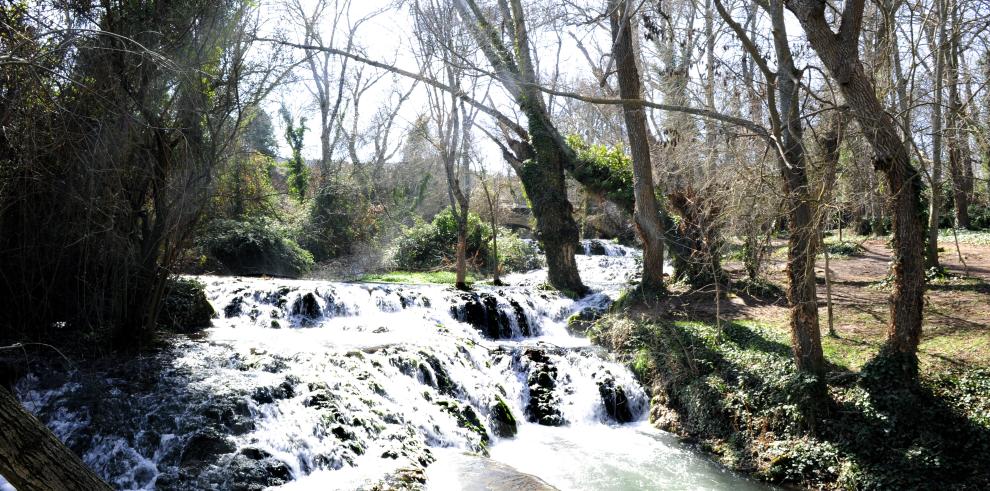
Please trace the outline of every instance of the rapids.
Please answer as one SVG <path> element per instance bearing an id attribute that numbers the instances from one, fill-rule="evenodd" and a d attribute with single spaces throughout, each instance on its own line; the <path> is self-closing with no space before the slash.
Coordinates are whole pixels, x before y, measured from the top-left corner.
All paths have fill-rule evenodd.
<path id="1" fill-rule="evenodd" d="M 129 359 L 107 359 L 83 365 L 39 364 L 14 387 L 20 400 L 115 488 L 124 489 L 360 489 L 425 488 L 430 489 L 755 489 L 763 486 L 726 471 L 647 423 L 648 397 L 630 372 L 582 337 L 569 334 L 566 321 L 574 314 L 591 315 L 606 308 L 624 285 L 635 278 L 640 254 L 632 249 L 604 242 L 584 242 L 585 255 L 577 257 L 583 277 L 597 291 L 576 302 L 540 288 L 546 273 L 542 270 L 507 276 L 510 287 L 479 287 L 469 294 L 445 287 L 204 276 L 208 296 L 219 316 L 204 334 L 177 337 L 155 354 Z M 0 478 L 0 489 L 11 489 Z"/>

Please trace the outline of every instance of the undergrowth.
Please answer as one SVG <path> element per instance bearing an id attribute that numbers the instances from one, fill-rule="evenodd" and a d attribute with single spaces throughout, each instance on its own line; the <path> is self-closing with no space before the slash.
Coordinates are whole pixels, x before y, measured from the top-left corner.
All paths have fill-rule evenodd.
<path id="1" fill-rule="evenodd" d="M 903 365 L 894 357 L 877 356 L 856 375 L 839 365 L 829 364 L 828 401 L 810 418 L 814 379 L 795 370 L 786 334 L 755 323 L 723 323 L 720 328 L 706 323 L 659 320 L 634 321 L 621 312 L 607 315 L 591 329 L 593 340 L 617 352 L 652 392 L 651 419 L 658 427 L 684 435 L 718 456 L 727 465 L 770 482 L 829 489 L 986 489 L 990 484 L 990 371 L 976 370 L 954 372 L 923 373 L 919 384 L 902 384 Z"/>

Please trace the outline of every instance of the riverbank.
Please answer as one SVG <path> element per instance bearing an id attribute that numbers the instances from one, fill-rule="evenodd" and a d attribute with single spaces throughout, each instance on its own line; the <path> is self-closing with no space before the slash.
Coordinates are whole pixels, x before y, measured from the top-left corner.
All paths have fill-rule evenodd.
<path id="1" fill-rule="evenodd" d="M 782 302 L 728 293 L 714 303 L 714 292 L 692 293 L 677 290 L 660 304 L 628 304 L 600 320 L 590 332 L 594 340 L 610 349 L 632 369 L 652 394 L 650 420 L 658 427 L 678 434 L 716 456 L 723 464 L 769 482 L 825 489 L 985 489 L 990 486 L 990 317 L 989 246 L 971 242 L 961 244 L 965 267 L 950 243 L 942 258 L 952 276 L 933 280 L 927 293 L 924 332 L 920 350 L 921 382 L 918 387 L 900 387 L 886 381 L 882 364 L 870 363 L 882 343 L 886 318 L 886 269 L 890 251 L 880 240 L 863 240 L 862 250 L 850 256 L 830 258 L 837 337 L 827 337 L 824 272 L 820 267 L 820 301 L 824 349 L 828 364 L 828 411 L 813 421 L 800 410 L 809 382 L 794 370 L 787 327 L 787 311 Z M 767 276 L 781 285 L 783 261 L 775 261 Z"/>

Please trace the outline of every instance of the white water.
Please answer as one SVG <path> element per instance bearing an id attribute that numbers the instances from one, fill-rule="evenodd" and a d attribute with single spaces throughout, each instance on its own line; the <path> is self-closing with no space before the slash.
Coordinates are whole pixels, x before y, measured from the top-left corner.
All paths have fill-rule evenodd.
<path id="1" fill-rule="evenodd" d="M 735 489 L 759 486 L 721 469 L 646 423 L 647 396 L 626 368 L 611 362 L 585 339 L 567 334 L 566 317 L 585 308 L 603 308 L 637 270 L 637 251 L 609 244 L 604 256 L 578 256 L 583 278 L 600 292 L 576 302 L 531 286 L 546 280 L 543 270 L 508 277 L 515 287 L 477 289 L 496 308 L 482 311 L 498 324 L 491 330 L 464 322 L 469 298 L 449 288 L 239 278 L 201 277 L 220 317 L 201 339 L 180 338 L 157 356 L 79 368 L 66 375 L 48 369 L 22 379 L 16 388 L 20 399 L 115 487 L 123 489 L 227 489 L 245 485 L 243 475 L 261 472 L 265 479 L 246 482 L 279 484 L 286 489 L 355 489 L 369 487 L 399 473 L 426 475 L 429 489 L 473 488 L 484 482 L 498 489 L 532 489 L 542 482 L 561 489 Z M 555 406 L 566 425 L 553 428 L 526 421 L 532 377 L 545 362 L 556 369 Z M 622 389 L 635 422 L 619 425 L 606 411 L 599 386 L 607 381 Z M 495 436 L 493 409 L 502 399 L 518 422 L 518 434 L 511 439 Z M 222 448 L 197 460 L 196 451 L 219 443 Z M 472 413 L 483 428 L 471 428 L 463 415 Z"/>

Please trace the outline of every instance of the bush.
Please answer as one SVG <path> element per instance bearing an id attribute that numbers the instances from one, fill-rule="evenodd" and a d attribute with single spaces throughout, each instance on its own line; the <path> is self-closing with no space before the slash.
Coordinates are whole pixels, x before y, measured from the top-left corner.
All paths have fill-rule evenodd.
<path id="1" fill-rule="evenodd" d="M 391 261 L 397 269 L 419 271 L 433 269 L 454 263 L 456 256 L 457 228 L 456 220 L 451 209 L 447 208 L 437 215 L 431 223 L 423 223 L 412 227 L 397 239 L 390 254 Z M 542 266 L 536 248 L 505 229 L 500 229 L 498 236 L 498 249 L 501 268 L 507 271 L 527 270 Z M 490 270 L 494 264 L 491 251 L 491 228 L 483 223 L 478 215 L 469 212 L 467 228 L 467 259 L 476 268 Z"/>
<path id="2" fill-rule="evenodd" d="M 379 227 L 376 210 L 368 204 L 358 189 L 346 183 L 340 182 L 329 184 L 318 191 L 309 207 L 308 213 L 298 236 L 298 241 L 301 246 L 312 253 L 315 261 L 323 261 L 351 253 L 357 243 L 369 240 L 377 235 Z"/>
<path id="3" fill-rule="evenodd" d="M 968 209 L 971 228 L 979 230 L 990 229 L 990 206 L 975 204 L 971 204 Z"/>
<path id="4" fill-rule="evenodd" d="M 843 241 L 841 242 L 836 242 L 826 243 L 825 247 L 829 255 L 833 257 L 848 257 L 857 256 L 866 250 L 859 244 L 849 241 Z"/>
<path id="5" fill-rule="evenodd" d="M 264 275 L 290 277 L 298 277 L 309 271 L 313 265 L 313 256 L 292 240 L 266 222 L 257 220 L 251 221 L 215 220 L 209 223 L 197 243 L 202 252 L 222 273 L 240 275 Z"/>

